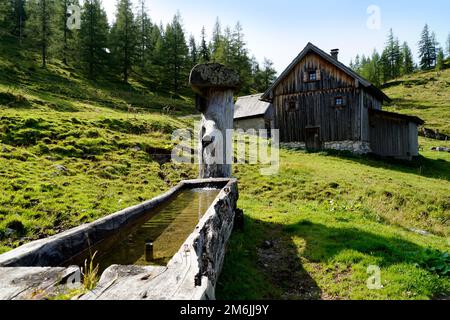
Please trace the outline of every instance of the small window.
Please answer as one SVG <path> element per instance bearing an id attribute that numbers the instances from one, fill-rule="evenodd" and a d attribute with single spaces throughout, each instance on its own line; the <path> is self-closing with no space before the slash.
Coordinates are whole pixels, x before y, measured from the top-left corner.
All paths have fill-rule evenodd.
<path id="1" fill-rule="evenodd" d="M 317 81 L 317 72 L 315 71 L 310 71 L 309 74 L 309 81 Z"/>
<path id="2" fill-rule="evenodd" d="M 344 106 L 344 101 L 343 97 L 336 97 L 335 100 L 335 106 L 340 107 Z"/>
<path id="3" fill-rule="evenodd" d="M 288 102 L 288 110 L 289 112 L 293 112 L 296 111 L 296 101 L 292 100 Z"/>

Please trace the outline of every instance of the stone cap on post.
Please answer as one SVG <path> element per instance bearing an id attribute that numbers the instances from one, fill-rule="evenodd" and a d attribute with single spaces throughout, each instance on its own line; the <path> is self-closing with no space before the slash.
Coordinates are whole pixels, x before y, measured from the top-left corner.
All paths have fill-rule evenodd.
<path id="1" fill-rule="evenodd" d="M 237 89 L 241 86 L 240 80 L 240 76 L 238 72 L 232 69 L 228 68 L 221 64 L 217 63 L 210 63 L 206 64 L 200 64 L 195 66 L 192 70 L 190 74 L 189 82 L 193 90 L 198 94 L 204 98 L 206 94 L 208 89 L 214 88 L 221 89 Z"/>

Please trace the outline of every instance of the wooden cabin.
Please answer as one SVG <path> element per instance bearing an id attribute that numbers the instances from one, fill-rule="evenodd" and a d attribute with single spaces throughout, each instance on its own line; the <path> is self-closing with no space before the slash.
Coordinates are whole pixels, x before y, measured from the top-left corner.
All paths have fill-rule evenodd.
<path id="1" fill-rule="evenodd" d="M 239 97 L 235 103 L 234 120 L 234 129 L 242 129 L 247 132 L 250 129 L 256 129 L 254 130 L 264 129 L 271 130 L 274 126 L 274 113 L 273 106 L 270 102 L 261 101 L 262 93 L 254 95 Z"/>
<path id="2" fill-rule="evenodd" d="M 273 104 L 275 127 L 280 130 L 280 142 L 286 144 L 313 150 L 330 149 L 351 151 L 360 154 L 373 153 L 382 156 L 404 159 L 411 159 L 418 155 L 418 126 L 424 123 L 421 119 L 382 111 L 383 102 L 390 102 L 389 97 L 376 87 L 339 61 L 337 48 L 328 54 L 309 42 L 305 48 L 294 60 L 267 91 L 262 95 L 261 100 Z"/>

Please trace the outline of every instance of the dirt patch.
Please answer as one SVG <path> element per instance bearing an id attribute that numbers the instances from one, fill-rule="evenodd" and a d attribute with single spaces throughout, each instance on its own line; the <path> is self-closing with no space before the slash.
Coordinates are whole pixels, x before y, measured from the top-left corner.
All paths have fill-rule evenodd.
<path id="1" fill-rule="evenodd" d="M 296 249 L 291 242 L 289 238 L 281 235 L 278 231 L 277 234 L 272 234 L 270 239 L 264 241 L 257 250 L 258 258 L 258 262 L 263 271 L 268 277 L 272 281 L 273 285 L 281 290 L 282 294 L 281 298 L 288 300 L 317 300 L 322 298 L 322 294 L 320 289 L 308 273 L 303 267 L 300 258 L 297 253 Z"/>

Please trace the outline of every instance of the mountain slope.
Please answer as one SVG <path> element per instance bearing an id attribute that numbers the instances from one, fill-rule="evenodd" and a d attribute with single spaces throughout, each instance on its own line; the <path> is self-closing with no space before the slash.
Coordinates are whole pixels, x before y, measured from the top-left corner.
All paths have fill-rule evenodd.
<path id="1" fill-rule="evenodd" d="M 436 130 L 437 129 L 442 133 L 450 135 L 450 68 L 440 72 L 433 71 L 416 73 L 387 83 L 383 91 L 394 100 L 392 104 L 386 108 L 388 110 L 418 116 L 425 120 L 425 127 Z"/>

